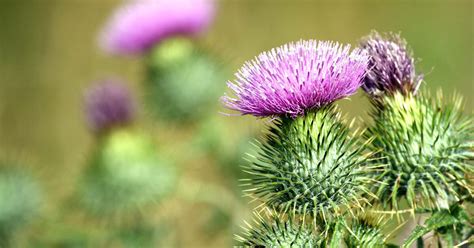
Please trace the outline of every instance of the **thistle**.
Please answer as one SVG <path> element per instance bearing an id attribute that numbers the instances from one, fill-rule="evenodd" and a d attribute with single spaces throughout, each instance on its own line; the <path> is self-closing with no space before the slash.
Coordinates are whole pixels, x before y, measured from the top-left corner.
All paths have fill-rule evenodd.
<path id="1" fill-rule="evenodd" d="M 423 79 L 423 75 L 418 75 L 415 70 L 415 61 L 410 50 L 407 46 L 407 42 L 398 35 L 390 33 L 384 36 L 374 31 L 371 35 L 363 39 L 361 43 L 361 49 L 366 50 L 371 57 L 369 64 L 369 70 L 364 80 L 363 88 L 371 97 L 375 99 L 384 95 L 399 92 L 405 95 L 412 94 L 416 94 L 420 86 Z"/>
<path id="2" fill-rule="evenodd" d="M 420 77 L 414 76 L 413 59 L 409 55 L 400 60 L 407 48 L 394 45 L 391 40 L 381 40 L 380 35 L 376 34 L 363 42 L 363 47 L 367 47 L 368 52 L 374 57 L 378 58 L 365 79 L 364 89 L 374 101 L 374 108 L 372 114 L 375 123 L 367 129 L 366 137 L 374 140 L 371 144 L 371 151 L 382 151 L 375 156 L 380 162 L 387 165 L 383 171 L 376 172 L 373 176 L 381 179 L 382 183 L 375 186 L 374 191 L 384 206 L 397 209 L 400 199 L 406 199 L 411 208 L 423 207 L 442 208 L 448 205 L 448 201 L 457 201 L 461 198 L 458 192 L 463 191 L 472 196 L 473 189 L 466 177 L 474 172 L 470 163 L 474 158 L 473 147 L 473 135 L 474 127 L 471 120 L 462 114 L 461 101 L 457 98 L 450 104 L 440 95 L 434 98 L 427 94 L 417 94 Z M 373 93 L 383 91 L 383 95 Z M 378 78 L 373 75 L 386 75 Z"/>
<path id="3" fill-rule="evenodd" d="M 312 224 L 330 223 L 333 219 L 343 216 L 348 212 L 352 213 L 352 208 L 359 208 L 367 201 L 361 194 L 370 194 L 366 186 L 369 181 L 365 175 L 376 167 L 361 166 L 368 162 L 362 154 L 365 145 L 359 143 L 357 137 L 350 135 L 348 126 L 342 122 L 337 110 L 332 104 L 335 101 L 353 94 L 361 84 L 366 71 L 369 57 L 361 50 L 355 49 L 351 52 L 350 47 L 331 42 L 321 42 L 312 40 L 291 43 L 261 54 L 255 60 L 245 63 L 236 75 L 236 81 L 227 83 L 236 97 L 226 95 L 221 99 L 228 108 L 259 117 L 274 117 L 274 122 L 264 140 L 258 143 L 259 152 L 244 169 L 251 177 L 244 182 L 247 187 L 246 193 L 263 201 L 262 208 L 268 207 L 296 219 L 310 218 Z M 262 245 L 268 246 L 297 245 L 301 242 L 312 242 L 310 246 L 320 239 L 306 233 L 295 232 L 290 221 L 272 220 L 271 224 L 262 224 L 254 230 L 248 232 L 251 240 L 257 240 Z M 279 234 L 284 232 L 287 236 Z"/>
<path id="4" fill-rule="evenodd" d="M 128 1 L 122 6 L 118 8 L 106 25 L 99 38 L 100 45 L 102 49 L 112 54 L 129 55 L 143 54 L 165 39 L 177 36 L 188 36 L 192 37 L 201 33 L 208 27 L 212 20 L 214 15 L 214 2 L 211 0 L 141 0 L 139 1 Z"/>
<path id="5" fill-rule="evenodd" d="M 94 133 L 104 133 L 115 127 L 125 126 L 131 123 L 135 116 L 135 104 L 132 99 L 129 91 L 121 81 L 109 79 L 101 82 L 88 89 L 85 94 L 85 111 L 87 119 L 87 124 Z"/>

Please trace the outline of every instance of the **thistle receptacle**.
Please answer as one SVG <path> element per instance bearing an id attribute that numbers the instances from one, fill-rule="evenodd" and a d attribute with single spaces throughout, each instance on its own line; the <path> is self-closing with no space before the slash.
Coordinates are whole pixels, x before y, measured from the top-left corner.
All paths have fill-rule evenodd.
<path id="1" fill-rule="evenodd" d="M 472 195 L 474 188 L 466 177 L 474 172 L 474 168 L 470 161 L 474 160 L 473 143 L 473 138 L 474 127 L 471 120 L 462 114 L 460 99 L 456 99 L 450 104 L 440 95 L 434 98 L 426 95 L 407 96 L 397 93 L 392 96 L 383 97 L 383 106 L 375 106 L 373 112 L 374 124 L 367 129 L 366 137 L 373 139 L 370 150 L 381 150 L 376 156 L 379 162 L 386 165 L 384 169 L 376 172 L 375 177 L 380 178 L 381 183 L 375 185 L 374 192 L 385 206 L 397 209 L 399 200 L 406 199 L 411 207 L 417 207 L 444 208 L 451 201 L 456 201 L 463 197 L 459 193 L 464 192 L 467 196 Z"/>
<path id="2" fill-rule="evenodd" d="M 191 41 L 181 38 L 176 38 L 164 41 L 157 46 L 153 51 L 148 61 L 147 76 L 144 86 L 146 90 L 145 100 L 148 108 L 154 117 L 181 122 L 187 122 L 199 119 L 208 114 L 215 105 L 215 100 L 221 92 L 223 86 L 222 82 L 225 77 L 224 67 L 214 58 L 209 54 L 199 49 Z"/>
<path id="3" fill-rule="evenodd" d="M 371 179 L 365 176 L 375 168 L 368 167 L 366 158 L 369 154 L 364 154 L 365 144 L 359 143 L 358 138 L 350 135 L 348 127 L 341 122 L 339 115 L 334 107 L 327 107 L 314 113 L 310 112 L 303 117 L 299 117 L 295 119 L 287 118 L 278 119 L 270 129 L 265 140 L 260 146 L 260 152 L 244 170 L 250 175 L 247 192 L 254 194 L 265 202 L 267 206 L 275 208 L 281 211 L 304 215 L 308 214 L 320 218 L 330 218 L 352 208 L 359 208 L 367 201 L 361 194 L 368 193 L 367 186 Z"/>

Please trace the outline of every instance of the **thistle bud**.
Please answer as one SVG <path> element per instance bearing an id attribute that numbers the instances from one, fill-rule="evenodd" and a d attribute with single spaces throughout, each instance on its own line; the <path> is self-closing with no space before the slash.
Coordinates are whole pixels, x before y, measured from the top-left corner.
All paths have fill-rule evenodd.
<path id="1" fill-rule="evenodd" d="M 172 192 L 176 179 L 176 172 L 174 167 L 165 159 L 158 155 L 152 142 L 146 137 L 121 130 L 112 133 L 104 139 L 93 156 L 81 185 L 81 200 L 85 207 L 93 213 L 104 216 L 111 215 L 125 211 L 132 212 L 137 211 L 144 206 L 159 202 L 161 200 Z"/>
<path id="2" fill-rule="evenodd" d="M 398 35 L 390 33 L 383 36 L 374 31 L 373 33 L 362 40 L 360 47 L 368 53 L 371 57 L 369 64 L 369 69 L 367 74 L 364 79 L 364 83 L 361 88 L 368 93 L 371 97 L 376 99 L 386 94 L 392 94 L 399 92 L 405 95 L 412 94 L 416 94 L 423 79 L 423 75 L 420 75 L 415 72 L 415 64 L 413 56 L 407 45 L 407 42 Z"/>
<path id="3" fill-rule="evenodd" d="M 91 130 L 96 133 L 103 133 L 108 131 L 112 128 L 129 124 L 133 121 L 135 113 L 135 104 L 132 100 L 130 93 L 126 86 L 120 82 L 115 80 L 105 80 L 96 85 L 93 86 L 86 91 L 85 98 L 85 110 L 88 124 Z"/>

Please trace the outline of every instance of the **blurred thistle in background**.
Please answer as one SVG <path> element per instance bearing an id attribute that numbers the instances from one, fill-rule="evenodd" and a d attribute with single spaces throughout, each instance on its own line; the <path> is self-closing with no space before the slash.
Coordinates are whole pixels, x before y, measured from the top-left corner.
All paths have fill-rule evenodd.
<path id="1" fill-rule="evenodd" d="M 86 92 L 85 99 L 85 111 L 87 119 L 87 123 L 93 132 L 98 133 L 103 133 L 109 131 L 109 129 L 116 128 L 122 126 L 130 125 L 133 121 L 136 114 L 136 103 L 131 98 L 130 92 L 123 83 L 118 81 L 115 79 L 108 79 L 92 87 Z"/>
<path id="2" fill-rule="evenodd" d="M 214 139 L 200 132 L 202 123 L 208 123 L 203 117 L 217 113 L 215 100 L 224 79 L 224 66 L 215 59 L 213 55 L 196 45 L 193 38 L 206 30 L 213 18 L 215 9 L 214 2 L 210 0 L 191 1 L 187 0 L 172 1 L 168 0 L 153 1 L 129 1 L 117 9 L 100 35 L 100 46 L 106 52 L 112 55 L 126 55 L 143 56 L 146 62 L 145 81 L 143 85 L 146 110 L 155 120 L 183 127 L 198 125 L 197 133 L 190 143 L 178 141 L 180 149 L 189 150 L 191 155 L 181 157 L 180 163 L 189 163 L 188 160 L 195 160 L 196 154 L 203 153 L 210 156 L 206 160 L 235 165 L 241 159 L 235 159 L 234 153 L 225 152 L 221 149 L 215 154 L 211 147 L 221 146 L 224 135 L 219 135 Z M 96 134 L 106 134 L 98 137 L 97 148 L 93 154 L 80 186 L 79 199 L 86 209 L 102 220 L 111 223 L 111 240 L 116 240 L 113 229 L 123 230 L 131 226 L 139 230 L 151 232 L 141 243 L 152 247 L 157 243 L 167 246 L 175 242 L 157 233 L 160 228 L 169 229 L 165 220 L 149 220 L 146 213 L 156 214 L 166 196 L 171 198 L 194 202 L 202 202 L 211 207 L 219 219 L 234 215 L 206 196 L 189 196 L 188 189 L 176 189 L 177 174 L 176 161 L 171 162 L 162 157 L 163 152 L 157 152 L 152 139 L 132 129 L 135 104 L 125 86 L 109 80 L 89 90 L 85 102 L 89 124 Z M 203 149 L 194 147 L 201 142 L 211 144 Z M 215 186 L 202 183 L 206 187 L 214 188 Z M 162 215 L 167 216 L 170 211 L 163 211 Z M 173 145 L 161 144 L 173 149 Z M 186 188 L 187 184 L 177 183 Z M 215 191 L 223 191 L 218 186 Z M 124 223 L 116 223 L 117 219 Z"/>
<path id="3" fill-rule="evenodd" d="M 86 97 L 86 112 L 89 122 L 95 132 L 101 134 L 106 133 L 105 137 L 99 136 L 97 151 L 92 156 L 90 167 L 86 171 L 83 188 L 82 201 L 87 207 L 100 216 L 120 214 L 124 211 L 137 211 L 142 209 L 144 204 L 157 203 L 164 195 L 168 195 L 172 190 L 176 175 L 175 168 L 157 154 L 156 148 L 150 138 L 132 129 L 130 125 L 135 114 L 133 108 L 135 104 L 128 89 L 121 83 L 108 80 L 101 83 L 88 90 Z"/>
<path id="4" fill-rule="evenodd" d="M 186 36 L 193 36 L 202 33 L 212 21 L 214 14 L 214 5 L 213 0 L 132 0 L 126 2 L 123 6 L 119 7 L 113 15 L 109 22 L 100 36 L 100 44 L 103 50 L 115 54 L 142 54 L 149 51 L 157 44 L 170 37 L 183 35 Z"/>
<path id="5" fill-rule="evenodd" d="M 42 207 L 42 195 L 41 188 L 36 179 L 25 170 L 20 168 L 17 164 L 4 161 L 0 161 L 0 247 L 9 247 L 15 243 L 16 233 L 20 231 L 23 226 L 30 224 L 38 215 L 39 217 Z"/>
<path id="6" fill-rule="evenodd" d="M 225 77 L 223 65 L 216 60 L 213 55 L 194 43 L 191 39 L 204 33 L 214 18 L 215 4 L 213 0 L 146 0 L 144 1 L 131 1 L 118 8 L 100 35 L 100 43 L 103 50 L 111 54 L 126 55 L 146 56 L 147 66 L 147 73 L 144 84 L 145 90 L 145 98 L 149 112 L 158 119 L 170 120 L 177 124 L 189 122 L 198 119 L 211 112 L 215 105 L 214 100 L 221 90 L 220 86 Z"/>

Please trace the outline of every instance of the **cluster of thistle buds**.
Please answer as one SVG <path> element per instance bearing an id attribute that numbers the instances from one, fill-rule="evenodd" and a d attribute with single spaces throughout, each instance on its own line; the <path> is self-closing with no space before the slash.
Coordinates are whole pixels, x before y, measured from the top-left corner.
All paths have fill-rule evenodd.
<path id="1" fill-rule="evenodd" d="M 243 114 L 270 118 L 272 122 L 262 140 L 256 142 L 259 151 L 243 169 L 250 177 L 244 180 L 245 194 L 260 203 L 255 210 L 255 223 L 248 225 L 244 234 L 237 236 L 242 245 L 273 247 L 310 247 L 325 246 L 338 247 L 344 244 L 348 247 L 380 247 L 388 244 L 390 233 L 384 233 L 384 226 L 391 217 L 424 210 L 435 218 L 443 211 L 472 198 L 472 183 L 467 180 L 473 172 L 473 126 L 470 119 L 462 115 L 460 99 L 451 104 L 440 98 L 431 99 L 430 94 L 418 93 L 423 77 L 415 72 L 415 61 L 404 40 L 393 34 L 381 35 L 375 32 L 362 40 L 360 47 L 352 49 L 336 42 L 309 40 L 290 43 L 260 54 L 253 60 L 246 62 L 235 75 L 237 79 L 227 83 L 233 94 L 223 96 L 222 102 L 230 109 L 239 111 Z M 354 94 L 360 86 L 367 93 L 373 105 L 373 123 L 362 131 L 351 131 L 352 122 L 348 124 L 341 115 L 335 102 Z M 446 241 L 464 243 L 467 235 L 455 229 Z M 433 233 L 460 224 L 469 224 L 459 217 L 458 221 L 432 227 Z M 411 235 L 406 246 L 427 232 L 419 231 Z M 383 213 L 389 213 L 388 219 Z"/>

